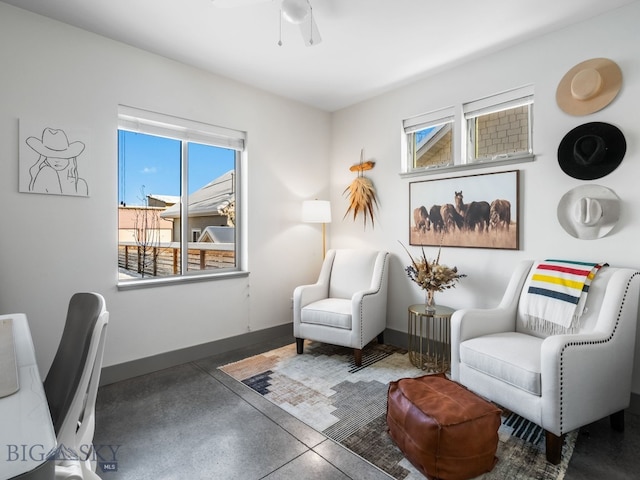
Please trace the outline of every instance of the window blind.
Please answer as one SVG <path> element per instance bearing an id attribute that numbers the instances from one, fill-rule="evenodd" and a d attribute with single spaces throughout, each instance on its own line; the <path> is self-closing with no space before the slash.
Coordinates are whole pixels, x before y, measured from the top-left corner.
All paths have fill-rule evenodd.
<path id="1" fill-rule="evenodd" d="M 533 104 L 534 98 L 534 93 L 533 84 L 508 91 L 464 104 L 463 111 L 465 119 L 468 119 L 526 105 Z"/>
<path id="2" fill-rule="evenodd" d="M 163 114 L 120 105 L 118 109 L 118 128 L 124 130 L 171 138 L 189 142 L 202 143 L 218 147 L 232 149 L 238 151 L 244 150 L 246 136 L 245 132 Z"/>
<path id="3" fill-rule="evenodd" d="M 413 133 L 437 125 L 454 122 L 455 114 L 453 106 L 447 108 L 422 114 L 403 121 L 403 128 L 406 134 Z"/>

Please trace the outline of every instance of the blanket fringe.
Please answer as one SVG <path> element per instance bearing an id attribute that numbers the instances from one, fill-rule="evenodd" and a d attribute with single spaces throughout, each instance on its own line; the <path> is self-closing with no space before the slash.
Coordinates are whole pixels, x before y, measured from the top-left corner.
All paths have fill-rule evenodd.
<path id="1" fill-rule="evenodd" d="M 525 323 L 526 327 L 534 331 L 548 335 L 570 334 L 578 332 L 580 328 L 580 318 L 574 316 L 570 326 L 566 328 L 561 325 L 555 323 L 544 319 L 528 315 L 525 315 Z"/>

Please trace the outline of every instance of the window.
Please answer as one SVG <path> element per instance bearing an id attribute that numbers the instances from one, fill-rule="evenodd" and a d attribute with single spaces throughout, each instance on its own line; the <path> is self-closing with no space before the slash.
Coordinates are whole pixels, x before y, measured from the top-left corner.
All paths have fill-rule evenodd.
<path id="1" fill-rule="evenodd" d="M 427 167 L 452 165 L 454 161 L 453 148 L 453 132 L 454 120 L 453 109 L 447 109 L 419 116 L 403 122 L 404 131 L 407 136 L 407 158 L 410 172 Z"/>
<path id="2" fill-rule="evenodd" d="M 513 158 L 532 155 L 532 115 L 533 93 L 532 88 L 523 88 L 507 92 L 463 105 L 467 134 L 467 161 L 470 163 L 482 161 Z"/>
<path id="3" fill-rule="evenodd" d="M 118 127 L 118 168 L 119 184 L 118 231 L 119 235 L 118 254 L 119 285 L 161 282 L 239 271 L 239 233 L 237 225 L 239 217 L 239 180 L 241 153 L 244 147 L 244 133 L 233 130 L 124 106 L 120 106 Z"/>
<path id="4" fill-rule="evenodd" d="M 513 163 L 533 160 L 532 132 L 533 86 L 526 86 L 474 101 L 461 105 L 423 114 L 403 121 L 404 149 L 402 174 L 414 175 L 421 174 L 438 173 L 445 170 L 478 168 L 482 166 Z"/>

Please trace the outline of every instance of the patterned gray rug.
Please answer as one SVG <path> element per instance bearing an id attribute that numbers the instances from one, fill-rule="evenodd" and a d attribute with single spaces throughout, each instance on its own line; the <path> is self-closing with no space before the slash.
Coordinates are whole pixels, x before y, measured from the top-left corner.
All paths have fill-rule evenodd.
<path id="1" fill-rule="evenodd" d="M 364 349 L 362 367 L 354 366 L 352 349 L 306 341 L 304 355 L 297 355 L 294 344 L 220 367 L 222 371 L 245 384 L 297 418 L 364 458 L 397 479 L 425 479 L 404 457 L 386 431 L 386 402 L 389 382 L 406 377 L 415 377 L 426 374 L 411 364 L 406 351 L 392 346 L 371 344 Z M 556 466 L 546 463 L 544 434 L 541 428 L 512 413 L 505 412 L 499 432 L 498 462 L 492 471 L 478 478 L 485 480 L 501 479 L 562 480 L 574 448 L 577 431 L 566 436 L 561 463 Z"/>

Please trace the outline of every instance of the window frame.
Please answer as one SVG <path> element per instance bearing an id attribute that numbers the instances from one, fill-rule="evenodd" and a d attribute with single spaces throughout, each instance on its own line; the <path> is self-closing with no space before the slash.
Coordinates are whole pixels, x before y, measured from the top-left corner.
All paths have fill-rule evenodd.
<path id="1" fill-rule="evenodd" d="M 180 178 L 180 219 L 188 218 L 189 207 L 188 202 L 188 149 L 191 142 L 222 148 L 235 150 L 234 166 L 235 216 L 235 233 L 234 250 L 235 266 L 217 270 L 188 270 L 188 247 L 191 237 L 189 222 L 180 221 L 180 273 L 171 276 L 137 278 L 124 280 L 120 279 L 116 271 L 117 288 L 123 290 L 181 283 L 205 281 L 244 276 L 249 274 L 244 268 L 242 215 L 242 167 L 246 154 L 245 146 L 246 140 L 246 132 L 227 128 L 123 105 L 118 105 L 118 132 L 122 130 L 173 139 L 181 141 Z M 121 175 L 118 166 L 118 180 Z"/>
<path id="2" fill-rule="evenodd" d="M 533 156 L 533 112 L 534 94 L 532 85 L 511 90 L 463 104 L 462 111 L 464 116 L 465 134 L 466 142 L 463 157 L 466 163 L 471 164 L 488 163 L 500 160 L 517 160 L 521 158 L 527 158 Z M 501 112 L 523 106 L 528 106 L 527 144 L 527 150 L 523 152 L 509 153 L 503 153 L 490 157 L 476 157 L 472 153 L 475 149 L 477 140 L 476 135 L 476 119 L 482 116 Z"/>
<path id="3" fill-rule="evenodd" d="M 451 125 L 452 160 L 455 165 L 456 151 L 456 144 L 455 111 L 453 107 L 446 108 L 423 114 L 403 121 L 403 130 L 405 137 L 403 158 L 405 158 L 406 172 L 412 173 L 423 172 L 429 169 L 440 169 L 449 167 L 453 164 L 444 164 L 419 167 L 415 167 L 416 155 L 415 133 L 429 128 L 438 126 Z"/>
<path id="4" fill-rule="evenodd" d="M 533 109 L 535 102 L 533 85 L 526 85 L 469 102 L 436 110 L 403 120 L 401 132 L 401 155 L 402 161 L 400 177 L 409 177 L 431 175 L 449 171 L 461 171 L 535 161 L 535 156 L 533 146 Z M 469 122 L 479 116 L 510 109 L 528 104 L 528 151 L 470 160 L 468 153 L 472 145 Z M 453 117 L 453 164 L 428 166 L 415 168 L 412 163 L 411 149 L 412 132 L 443 122 L 452 115 Z"/>

